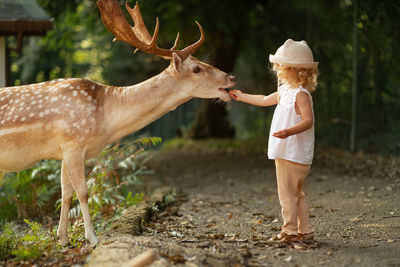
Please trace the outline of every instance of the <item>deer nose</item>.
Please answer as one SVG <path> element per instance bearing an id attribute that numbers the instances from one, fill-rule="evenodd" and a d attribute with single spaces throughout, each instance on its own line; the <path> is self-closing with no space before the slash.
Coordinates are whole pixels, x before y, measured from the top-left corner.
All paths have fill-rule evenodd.
<path id="1" fill-rule="evenodd" d="M 230 75 L 229 74 L 228 79 L 229 81 L 234 82 L 236 81 L 236 78 L 234 76 Z"/>

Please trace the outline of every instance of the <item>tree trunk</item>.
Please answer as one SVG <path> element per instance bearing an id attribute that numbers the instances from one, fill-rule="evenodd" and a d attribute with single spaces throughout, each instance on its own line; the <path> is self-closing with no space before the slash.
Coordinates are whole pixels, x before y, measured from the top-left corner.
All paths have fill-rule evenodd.
<path id="1" fill-rule="evenodd" d="M 217 101 L 207 99 L 202 101 L 202 104 L 196 112 L 194 124 L 192 126 L 189 130 L 188 135 L 189 137 L 194 139 L 217 138 L 234 138 L 235 130 L 228 118 L 228 113 L 226 109 L 226 105 Z M 214 54 L 211 54 L 211 64 L 225 72 L 230 73 L 232 72 L 239 52 L 240 31 L 239 30 L 232 34 L 234 36 L 230 38 L 218 32 L 209 37 L 218 48 L 214 50 Z M 226 39 L 231 39 L 233 42 L 227 42 Z"/>

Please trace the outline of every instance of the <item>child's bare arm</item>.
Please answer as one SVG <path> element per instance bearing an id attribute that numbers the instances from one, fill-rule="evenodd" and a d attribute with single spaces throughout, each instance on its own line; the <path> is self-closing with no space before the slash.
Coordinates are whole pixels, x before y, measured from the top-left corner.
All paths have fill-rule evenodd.
<path id="1" fill-rule="evenodd" d="M 231 97 L 236 100 L 239 101 L 258 106 L 269 106 L 276 105 L 278 102 L 278 93 L 276 92 L 271 94 L 267 96 L 263 95 L 254 95 L 243 93 L 239 90 L 231 90 L 230 93 Z"/>
<path id="2" fill-rule="evenodd" d="M 292 127 L 284 129 L 281 130 L 274 133 L 273 132 L 273 136 L 283 139 L 289 136 L 301 133 L 312 127 L 313 123 L 313 116 L 310 98 L 308 94 L 303 92 L 299 92 L 297 95 L 296 101 L 296 105 L 298 108 L 299 112 L 301 116 L 301 122 L 300 122 Z"/>

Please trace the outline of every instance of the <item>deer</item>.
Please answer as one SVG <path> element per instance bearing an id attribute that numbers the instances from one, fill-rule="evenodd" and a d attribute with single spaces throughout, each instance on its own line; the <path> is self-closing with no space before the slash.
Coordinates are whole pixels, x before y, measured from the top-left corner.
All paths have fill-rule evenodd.
<path id="1" fill-rule="evenodd" d="M 196 42 L 180 50 L 176 49 L 179 38 L 179 32 L 171 49 L 161 48 L 157 45 L 159 22 L 157 17 L 153 35 L 151 36 L 143 20 L 138 2 L 132 9 L 126 1 L 126 9 L 133 20 L 134 26 L 130 25 L 121 8 L 116 0 L 98 0 L 97 4 L 99 8 L 102 22 L 109 31 L 115 36 L 114 40 L 120 40 L 143 52 L 169 60 L 171 64 L 159 74 L 135 85 L 122 87 L 104 85 L 87 79 L 79 78 L 58 79 L 34 84 L 0 88 L 0 173 L 15 172 L 28 168 L 43 159 L 61 160 L 61 189 L 62 201 L 57 236 L 62 246 L 70 244 L 67 231 L 69 223 L 68 215 L 74 191 L 77 196 L 83 217 L 86 240 L 94 247 L 98 242 L 91 219 L 88 203 L 88 192 L 85 174 L 85 160 L 97 156 L 106 145 L 117 141 L 123 137 L 140 129 L 193 98 L 217 98 L 225 102 L 230 101 L 228 89 L 235 85 L 235 77 L 191 56 L 204 42 L 204 31 L 201 25 L 196 21 L 201 36 Z"/>

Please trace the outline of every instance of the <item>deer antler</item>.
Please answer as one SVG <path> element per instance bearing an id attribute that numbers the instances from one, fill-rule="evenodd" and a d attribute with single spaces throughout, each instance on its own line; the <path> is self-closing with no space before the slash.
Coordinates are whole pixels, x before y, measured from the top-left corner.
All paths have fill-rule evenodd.
<path id="1" fill-rule="evenodd" d="M 153 36 L 150 35 L 147 28 L 144 23 L 140 10 L 138 1 L 133 9 L 128 5 L 128 2 L 124 3 L 128 11 L 134 22 L 134 27 L 130 26 L 116 0 L 98 0 L 97 4 L 100 10 L 102 20 L 107 29 L 115 36 L 114 40 L 121 40 L 137 48 L 135 51 L 140 50 L 147 53 L 156 55 L 167 59 L 171 59 L 174 52 L 178 54 L 183 61 L 190 55 L 194 53 L 204 42 L 204 32 L 202 26 L 196 21 L 200 31 L 201 35 L 200 39 L 195 43 L 181 50 L 177 50 L 176 48 L 179 38 L 179 32 L 172 48 L 168 49 L 161 48 L 156 44 L 159 28 L 159 22 L 157 17 L 156 20 L 156 24 Z"/>

